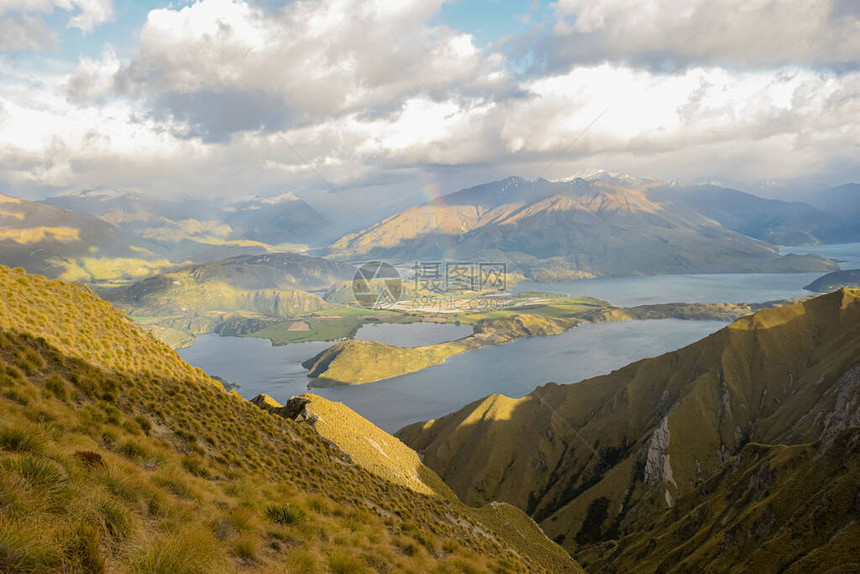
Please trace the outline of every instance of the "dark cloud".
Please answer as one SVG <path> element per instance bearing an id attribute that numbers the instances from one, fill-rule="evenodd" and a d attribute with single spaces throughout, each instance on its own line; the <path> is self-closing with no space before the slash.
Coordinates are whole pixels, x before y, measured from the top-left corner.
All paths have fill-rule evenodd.
<path id="1" fill-rule="evenodd" d="M 285 105 L 281 96 L 260 91 L 247 91 L 233 90 L 224 92 L 202 91 L 189 93 L 169 92 L 159 94 L 152 99 L 153 116 L 160 121 L 169 121 L 174 125 L 183 126 L 183 131 L 175 132 L 178 137 L 198 137 L 208 143 L 227 143 L 236 132 L 264 130 L 265 132 L 280 131 L 294 126 L 294 114 Z"/>

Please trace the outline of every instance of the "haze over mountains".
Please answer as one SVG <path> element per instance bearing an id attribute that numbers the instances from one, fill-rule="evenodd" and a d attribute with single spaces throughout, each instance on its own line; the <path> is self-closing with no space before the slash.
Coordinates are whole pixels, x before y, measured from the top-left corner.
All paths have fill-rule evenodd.
<path id="1" fill-rule="evenodd" d="M 848 190 L 851 186 L 844 186 L 844 190 L 834 188 L 832 198 L 829 202 L 833 210 L 823 210 L 799 201 L 788 202 L 772 199 L 764 199 L 744 192 L 708 185 L 670 188 L 659 187 L 648 191 L 648 196 L 657 201 L 668 202 L 687 207 L 718 222 L 726 228 L 778 245 L 799 245 L 825 243 L 846 243 L 860 240 L 860 221 L 855 217 L 860 208 L 860 189 Z"/>
<path id="2" fill-rule="evenodd" d="M 333 232 L 327 219 L 298 197 L 291 193 L 265 198 L 256 197 L 232 201 L 190 198 L 172 200 L 158 199 L 134 193 L 125 193 L 100 190 L 91 190 L 46 198 L 43 203 L 96 216 L 123 228 L 149 244 L 154 251 L 177 260 L 184 258 L 200 262 L 242 253 L 262 253 L 267 245 L 312 244 L 331 236 Z"/>
<path id="3" fill-rule="evenodd" d="M 603 172 L 593 176 L 561 181 L 506 179 L 447 194 L 434 203 L 413 206 L 352 234 L 342 223 L 335 224 L 292 193 L 225 203 L 198 199 L 164 200 L 139 195 L 95 190 L 48 198 L 39 203 L 7 199 L 2 217 L 5 233 L 0 261 L 55 277 L 107 284 L 142 278 L 182 264 L 219 260 L 236 255 L 315 248 L 332 258 L 359 261 L 376 258 L 402 262 L 452 260 L 505 262 L 511 270 L 542 281 L 582 277 L 682 273 L 833 271 L 837 267 L 817 257 L 779 256 L 775 246 L 846 242 L 860 240 L 860 227 L 854 214 L 860 211 L 860 193 L 854 183 L 817 194 L 823 210 L 804 203 L 761 198 L 739 191 L 713 186 L 682 186 Z M 57 231 L 61 228 L 78 229 L 78 235 Z M 27 206 L 27 221 L 18 211 Z M 46 235 L 46 227 L 58 228 Z"/>
<path id="4" fill-rule="evenodd" d="M 721 225 L 706 200 L 694 205 L 634 182 L 576 179 L 565 182 L 535 181 L 511 178 L 446 195 L 436 203 L 412 207 L 360 232 L 342 238 L 330 247 L 332 257 L 390 258 L 399 261 L 430 259 L 505 261 L 534 279 L 547 280 L 592 276 L 683 273 L 830 271 L 833 265 L 818 258 L 780 257 L 773 246 L 741 232 L 759 229 L 753 214 L 722 217 L 730 226 Z M 806 230 L 811 223 L 782 208 L 782 202 L 773 202 L 764 209 L 772 211 L 771 224 L 777 231 L 792 227 L 798 219 L 804 221 L 795 232 L 776 235 L 765 230 L 756 235 L 783 239 L 792 238 L 815 242 L 819 239 Z M 821 226 L 829 229 L 819 234 L 829 237 L 839 236 L 841 223 L 822 214 Z M 706 188 L 702 193 L 719 194 L 721 205 L 739 192 Z M 747 205 L 727 208 L 737 214 L 747 214 Z M 750 221 L 735 221 L 746 216 Z"/>

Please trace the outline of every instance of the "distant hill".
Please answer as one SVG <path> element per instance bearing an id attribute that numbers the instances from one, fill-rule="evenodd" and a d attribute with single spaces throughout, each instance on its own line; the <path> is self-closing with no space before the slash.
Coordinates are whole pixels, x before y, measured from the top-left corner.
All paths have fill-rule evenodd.
<path id="1" fill-rule="evenodd" d="M 833 263 L 817 257 L 779 257 L 776 247 L 729 229 L 685 207 L 652 199 L 643 191 L 608 181 L 575 179 L 568 182 L 526 181 L 516 177 L 446 195 L 439 202 L 409 208 L 363 231 L 342 238 L 330 246 L 331 256 L 345 258 L 384 258 L 398 261 L 435 260 L 505 262 L 536 279 L 549 280 L 575 277 L 681 273 L 824 271 L 837 269 Z"/>
<path id="2" fill-rule="evenodd" d="M 51 278 L 59 277 L 66 272 L 69 259 L 86 256 L 130 255 L 129 244 L 119 229 L 109 223 L 91 216 L 20 199 L 0 194 L 0 264 L 15 267 L 19 266 Z"/>
<path id="3" fill-rule="evenodd" d="M 279 196 L 267 198 L 259 198 L 231 203 L 223 207 L 221 219 L 232 228 L 235 237 L 276 245 L 289 242 L 295 243 L 312 244 L 327 232 L 329 224 L 322 215 L 305 202 L 291 192 Z"/>
<path id="4" fill-rule="evenodd" d="M 860 214 L 860 184 L 854 183 L 850 183 L 841 185 L 810 196 L 809 201 L 815 206 L 825 211 L 843 215 L 855 215 Z"/>
<path id="5" fill-rule="evenodd" d="M 857 486 L 860 482 L 860 290 L 843 290 L 798 304 L 757 312 L 681 350 L 635 363 L 604 376 L 569 385 L 549 384 L 518 400 L 493 394 L 441 419 L 409 426 L 396 433 L 470 505 L 494 500 L 510 502 L 534 516 L 547 534 L 570 551 L 587 569 L 595 571 L 713 571 L 796 572 L 853 570 L 860 561 Z"/>
<path id="6" fill-rule="evenodd" d="M 661 187 L 647 190 L 648 197 L 659 202 L 670 202 L 676 205 L 688 207 L 697 213 L 712 219 L 729 229 L 778 245 L 799 245 L 825 243 L 842 243 L 860 240 L 860 222 L 848 220 L 841 214 L 828 213 L 801 202 L 787 202 L 774 199 L 765 199 L 739 191 L 710 185 L 683 187 Z"/>
<path id="7" fill-rule="evenodd" d="M 326 417 L 317 430 L 308 415 L 301 421 L 269 414 L 186 363 L 112 307 L 81 287 L 0 267 L 0 523 L 0 570 L 11 572 L 458 572 L 583 572 L 563 550 L 548 540 L 522 512 L 508 505 L 467 508 L 405 446 L 344 407 L 309 395 L 306 415 L 314 408 Z"/>
<path id="8" fill-rule="evenodd" d="M 247 253 L 262 253 L 267 245 L 313 243 L 325 231 L 328 224 L 321 214 L 292 193 L 266 198 L 256 198 L 231 202 L 216 198 L 183 198 L 172 200 L 153 198 L 141 194 L 90 190 L 44 199 L 44 203 L 93 215 L 115 224 L 121 223 L 141 238 L 151 240 L 173 253 L 174 259 L 187 258 L 202 262 L 205 258 L 196 252 L 205 248 L 220 249 L 220 257 L 238 254 L 243 250 Z"/>
<path id="9" fill-rule="evenodd" d="M 327 309 L 332 306 L 309 291 L 326 289 L 333 284 L 352 279 L 356 270 L 350 265 L 294 253 L 271 253 L 263 255 L 246 255 L 215 261 L 181 267 L 173 271 L 153 276 L 127 286 L 102 290 L 103 296 L 131 315 L 149 317 L 149 322 L 190 334 L 214 332 L 226 321 L 238 316 L 248 319 L 280 319 Z"/>
<path id="10" fill-rule="evenodd" d="M 844 288 L 860 288 L 860 270 L 843 270 L 827 274 L 817 279 L 803 288 L 807 290 L 820 293 L 827 293 Z"/>

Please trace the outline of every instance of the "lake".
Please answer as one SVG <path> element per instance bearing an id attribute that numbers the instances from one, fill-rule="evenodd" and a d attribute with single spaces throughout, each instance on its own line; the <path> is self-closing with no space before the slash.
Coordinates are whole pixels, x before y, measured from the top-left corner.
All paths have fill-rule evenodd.
<path id="1" fill-rule="evenodd" d="M 721 328 L 725 323 L 709 321 L 656 320 L 584 325 L 558 336 L 523 339 L 501 346 L 483 348 L 450 358 L 444 363 L 416 373 L 359 386 L 314 389 L 317 394 L 343 403 L 390 432 L 412 422 L 439 417 L 493 392 L 519 398 L 546 382 L 570 383 L 611 371 L 638 359 L 655 356 L 685 346 Z M 539 290 L 597 297 L 620 306 L 677 302 L 758 302 L 813 295 L 802 288 L 822 275 L 818 273 L 742 274 L 685 275 L 592 279 L 555 283 L 522 282 L 515 290 Z M 203 335 L 193 346 L 178 352 L 185 360 L 209 373 L 241 385 L 238 392 L 248 399 L 264 392 L 283 402 L 291 396 L 306 392 L 308 380 L 300 363 L 330 346 L 331 342 L 312 342 L 273 347 L 268 340 Z M 357 337 L 405 346 L 435 343 L 468 335 L 471 328 L 463 326 L 415 323 L 400 325 L 369 325 L 361 328 Z M 860 244 L 785 248 L 783 252 L 814 253 L 841 260 L 843 269 L 860 268 Z"/>
<path id="2" fill-rule="evenodd" d="M 590 296 L 605 300 L 617 306 L 632 306 L 648 304 L 682 302 L 725 303 L 758 303 L 814 295 L 802 288 L 823 275 L 822 273 L 782 273 L 778 274 L 692 274 L 637 277 L 620 277 L 589 279 L 550 283 L 524 282 L 515 286 L 514 292 L 531 290 L 563 293 L 573 296 Z M 817 254 L 823 257 L 838 260 L 842 269 L 860 269 L 860 243 L 824 245 L 781 248 L 780 253 Z"/>
<path id="3" fill-rule="evenodd" d="M 386 430 L 394 431 L 412 422 L 434 418 L 456 410 L 468 403 L 494 392 L 518 398 L 549 381 L 568 383 L 605 373 L 639 359 L 658 355 L 689 344 L 722 327 L 725 323 L 709 321 L 656 320 L 618 323 L 585 324 L 561 335 L 523 339 L 501 346 L 489 346 L 449 358 L 445 363 L 417 372 L 384 381 L 357 386 L 316 389 L 311 391 L 329 399 L 342 402 Z M 268 340 L 219 336 L 212 334 L 200 336 L 194 346 L 178 351 L 185 360 L 209 373 L 241 385 L 237 392 L 249 399 L 264 391 L 282 403 L 291 396 L 307 392 L 308 378 L 300 363 L 331 345 L 327 342 L 312 342 L 273 347 Z M 412 328 L 419 330 L 427 327 L 428 323 L 414 323 Z"/>
<path id="4" fill-rule="evenodd" d="M 515 287 L 515 292 L 536 290 L 564 293 L 573 297 L 590 296 L 607 301 L 616 306 L 632 306 L 648 304 L 681 302 L 726 303 L 738 303 L 743 302 L 756 303 L 814 295 L 802 288 L 819 277 L 822 273 L 793 273 L 789 274 L 698 274 L 586 279 L 552 283 L 522 282 Z"/>
<path id="5" fill-rule="evenodd" d="M 788 247 L 780 250 L 781 254 L 790 253 L 804 254 L 813 253 L 828 258 L 838 260 L 842 270 L 856 269 L 860 268 L 860 243 L 849 243 L 847 244 L 835 244 L 812 246 Z"/>
<path id="6" fill-rule="evenodd" d="M 377 341 L 382 343 L 404 347 L 409 347 L 436 344 L 469 336 L 474 332 L 470 325 L 461 325 L 424 322 L 420 323 L 400 324 L 387 323 L 381 324 L 371 323 L 363 325 L 355 334 L 354 339 L 370 341 Z"/>

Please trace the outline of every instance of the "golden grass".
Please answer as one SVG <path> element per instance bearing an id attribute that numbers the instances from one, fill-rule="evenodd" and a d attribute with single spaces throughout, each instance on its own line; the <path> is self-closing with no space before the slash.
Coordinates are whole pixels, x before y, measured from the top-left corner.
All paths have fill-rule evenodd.
<path id="1" fill-rule="evenodd" d="M 418 493 L 357 466 L 338 448 L 306 425 L 278 418 L 228 392 L 200 371 L 185 364 L 175 353 L 133 325 L 129 319 L 78 287 L 0 267 L 0 473 L 0 564 L 13 571 L 168 572 L 301 572 L 370 571 L 382 567 L 394 572 L 454 571 L 463 563 L 480 572 L 578 571 L 558 548 L 542 542 L 532 546 L 505 530 L 505 521 L 495 522 L 436 495 Z"/>
<path id="2" fill-rule="evenodd" d="M 38 243 L 45 240 L 50 239 L 66 243 L 74 242 L 80 240 L 80 230 L 76 228 L 64 227 L 51 227 L 42 226 L 24 229 L 0 229 L 0 239 L 10 239 L 20 244 L 29 244 Z"/>

